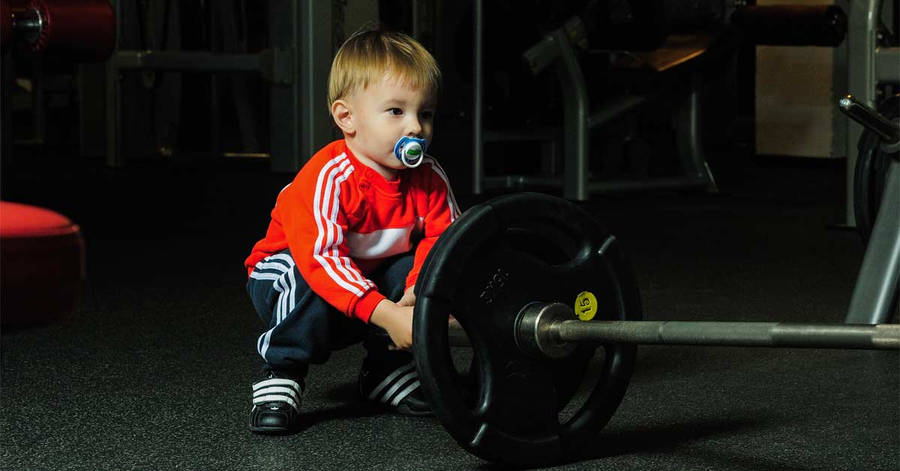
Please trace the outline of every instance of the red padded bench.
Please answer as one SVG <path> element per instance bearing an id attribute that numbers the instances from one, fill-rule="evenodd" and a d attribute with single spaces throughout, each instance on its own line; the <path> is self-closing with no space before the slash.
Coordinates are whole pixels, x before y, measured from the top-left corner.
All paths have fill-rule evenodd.
<path id="1" fill-rule="evenodd" d="M 0 202 L 0 321 L 4 326 L 48 323 L 64 319 L 72 312 L 79 302 L 85 276 L 84 263 L 84 244 L 79 227 L 66 217 L 48 209 L 10 202 Z"/>

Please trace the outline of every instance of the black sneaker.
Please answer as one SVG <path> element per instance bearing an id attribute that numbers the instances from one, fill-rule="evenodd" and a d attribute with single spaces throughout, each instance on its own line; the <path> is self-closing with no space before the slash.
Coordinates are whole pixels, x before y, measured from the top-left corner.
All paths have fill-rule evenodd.
<path id="1" fill-rule="evenodd" d="M 265 374 L 264 379 L 253 384 L 252 402 L 253 406 L 250 413 L 249 425 L 251 432 L 266 434 L 278 434 L 289 433 L 295 430 L 299 423 L 299 414 L 304 386 L 303 380 L 280 375 L 269 369 Z"/>
<path id="2" fill-rule="evenodd" d="M 405 352 L 390 352 L 374 356 L 370 354 L 365 358 L 360 372 L 359 381 L 360 392 L 363 399 L 377 405 L 407 416 L 432 416 L 433 412 L 422 391 L 414 363 L 411 359 L 411 355 Z"/>

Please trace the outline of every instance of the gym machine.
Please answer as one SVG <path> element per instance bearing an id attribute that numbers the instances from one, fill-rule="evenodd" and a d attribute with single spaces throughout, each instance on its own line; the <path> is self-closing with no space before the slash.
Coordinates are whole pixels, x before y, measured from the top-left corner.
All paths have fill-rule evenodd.
<path id="1" fill-rule="evenodd" d="M 67 57 L 74 61 L 102 61 L 109 57 L 114 45 L 115 35 L 115 22 L 109 2 L 104 0 L 84 0 L 80 2 L 67 2 L 56 0 L 44 0 L 4 1 L 0 4 L 0 30 L 4 51 L 15 41 L 22 41 L 35 54 L 48 54 Z"/>
<path id="2" fill-rule="evenodd" d="M 741 1 L 674 2 L 656 1 L 651 2 L 605 1 L 589 2 L 582 12 L 571 17 L 523 54 L 523 60 L 535 75 L 550 67 L 555 67 L 564 101 L 562 131 L 563 175 L 520 176 L 512 175 L 489 177 L 484 172 L 484 70 L 482 62 L 484 4 L 475 0 L 475 50 L 473 83 L 475 90 L 473 117 L 473 187 L 476 194 L 490 187 L 515 188 L 532 185 L 561 187 L 566 198 L 585 201 L 591 193 L 656 188 L 703 188 L 715 191 L 715 181 L 704 157 L 700 135 L 701 124 L 700 95 L 702 75 L 691 71 L 690 90 L 675 122 L 683 175 L 674 177 L 627 181 L 592 181 L 588 168 L 590 131 L 644 104 L 649 97 L 628 95 L 612 98 L 595 110 L 590 109 L 587 82 L 577 56 L 588 49 L 645 51 L 659 47 L 670 33 L 702 28 L 733 32 L 745 43 L 773 45 L 810 45 L 836 47 L 841 44 L 847 31 L 848 18 L 838 6 L 754 6 Z M 684 60 L 691 60 L 704 52 L 699 47 L 696 53 Z M 629 10 L 629 15 L 620 14 L 622 9 Z"/>
<path id="3" fill-rule="evenodd" d="M 883 84 L 900 84 L 900 44 L 897 39 L 898 17 L 900 12 L 896 11 L 897 2 L 878 0 L 849 0 L 848 18 L 847 71 L 847 92 L 860 103 L 873 109 L 879 109 L 879 101 L 891 99 L 889 95 L 879 98 L 879 86 Z M 851 227 L 857 225 L 856 217 L 859 212 L 854 209 L 857 183 L 854 178 L 860 153 L 864 129 L 857 121 L 848 118 L 846 128 L 846 188 L 845 223 Z M 883 34 L 883 25 L 891 21 L 893 17 L 894 37 L 892 42 L 889 35 Z M 897 113 L 896 100 L 893 109 L 883 110 L 890 113 Z"/>
<path id="4" fill-rule="evenodd" d="M 205 73 L 258 73 L 269 86 L 271 168 L 277 171 L 297 171 L 308 156 L 332 139 L 330 120 L 320 112 L 327 108 L 324 95 L 332 51 L 332 3 L 307 0 L 276 0 L 265 2 L 268 18 L 269 47 L 255 54 L 153 49 L 150 43 L 147 49 L 131 50 L 121 48 L 123 17 L 125 8 L 142 8 L 121 1 L 97 0 L 66 1 L 60 0 L 3 0 L 1 13 L 4 50 L 15 40 L 27 43 L 33 52 L 67 58 L 76 62 L 105 62 L 104 71 L 99 74 L 81 71 L 81 91 L 82 151 L 104 147 L 108 166 L 119 167 L 125 165 L 127 160 L 122 148 L 123 136 L 123 105 L 122 74 L 131 71 L 149 74 L 166 71 Z M 105 146 L 92 144 L 102 132 L 94 123 L 105 122 Z M 95 92 L 96 82 L 104 82 L 103 91 Z M 105 102 L 101 109 L 93 103 Z M 40 106 L 36 105 L 36 113 L 41 113 Z"/>
<path id="5" fill-rule="evenodd" d="M 881 201 L 873 208 L 876 215 L 871 222 L 871 227 L 867 226 L 869 216 L 857 218 L 857 224 L 867 224 L 861 230 L 867 237 L 867 248 L 845 321 L 849 324 L 871 324 L 887 322 L 898 303 L 900 272 L 900 119 L 889 120 L 850 95 L 840 100 L 839 109 L 854 121 L 878 137 L 875 144 L 886 158 L 878 175 L 884 179 L 855 180 L 859 189 L 866 187 L 877 187 Z M 867 202 L 861 201 L 855 205 L 858 214 L 868 214 Z M 868 142 L 863 134 L 860 143 Z M 867 160 L 859 160 L 860 165 Z"/>
<path id="6" fill-rule="evenodd" d="M 46 56 L 56 63 L 73 64 L 100 63 L 109 57 L 115 45 L 116 31 L 114 13 L 108 0 L 84 0 L 77 2 L 58 0 L 0 0 L 0 43 L 3 55 L 2 67 L 3 71 L 2 125 L 4 138 L 2 154 L 5 162 L 10 160 L 13 153 L 12 110 L 12 90 L 17 66 L 12 59 L 14 54 L 20 53 L 31 58 L 40 65 Z M 46 114 L 44 107 L 43 74 L 40 67 L 36 67 L 31 82 L 32 93 L 33 133 L 28 142 L 43 142 Z"/>
<path id="7" fill-rule="evenodd" d="M 106 149 L 107 163 L 111 166 L 125 166 L 126 159 L 122 151 L 122 93 L 119 75 L 126 71 L 168 71 L 214 73 L 257 73 L 269 84 L 269 122 L 271 169 L 277 171 L 296 171 L 301 167 L 306 158 L 331 139 L 331 123 L 321 112 L 327 108 L 326 97 L 320 92 L 326 88 L 332 50 L 332 3 L 309 0 L 273 0 L 265 2 L 269 29 L 269 48 L 257 53 L 216 53 L 204 51 L 115 50 L 108 61 L 106 71 L 106 110 L 107 142 Z M 121 19 L 123 2 L 115 2 L 116 17 Z"/>

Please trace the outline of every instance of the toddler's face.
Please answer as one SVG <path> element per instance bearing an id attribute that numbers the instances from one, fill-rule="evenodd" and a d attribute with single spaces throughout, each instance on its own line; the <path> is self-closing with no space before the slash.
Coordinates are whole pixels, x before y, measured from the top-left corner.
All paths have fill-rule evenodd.
<path id="1" fill-rule="evenodd" d="M 366 88 L 358 91 L 348 98 L 354 114 L 354 126 L 356 132 L 351 141 L 351 149 L 363 162 L 367 160 L 385 169 L 400 170 L 405 168 L 401 161 L 394 156 L 393 149 L 397 140 L 403 136 L 412 136 L 430 140 L 432 136 L 435 107 L 434 96 L 422 89 L 411 88 L 391 77 L 387 76 L 379 82 L 371 84 Z"/>

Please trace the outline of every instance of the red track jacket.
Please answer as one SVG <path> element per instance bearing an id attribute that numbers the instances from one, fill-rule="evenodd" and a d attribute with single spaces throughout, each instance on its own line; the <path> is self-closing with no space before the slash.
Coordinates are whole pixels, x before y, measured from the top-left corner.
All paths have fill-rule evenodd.
<path id="1" fill-rule="evenodd" d="M 257 262 L 288 247 L 300 272 L 313 291 L 341 312 L 368 322 L 375 307 L 385 296 L 378 292 L 373 282 L 366 277 L 386 258 L 415 249 L 414 264 L 406 280 L 406 287 L 414 285 L 425 258 L 439 236 L 460 213 L 445 173 L 434 159 L 427 156 L 419 167 L 400 171 L 396 180 L 390 181 L 357 160 L 341 139 L 324 147 L 311 158 L 278 196 L 265 237 L 255 244 L 245 262 L 249 275 Z"/>

